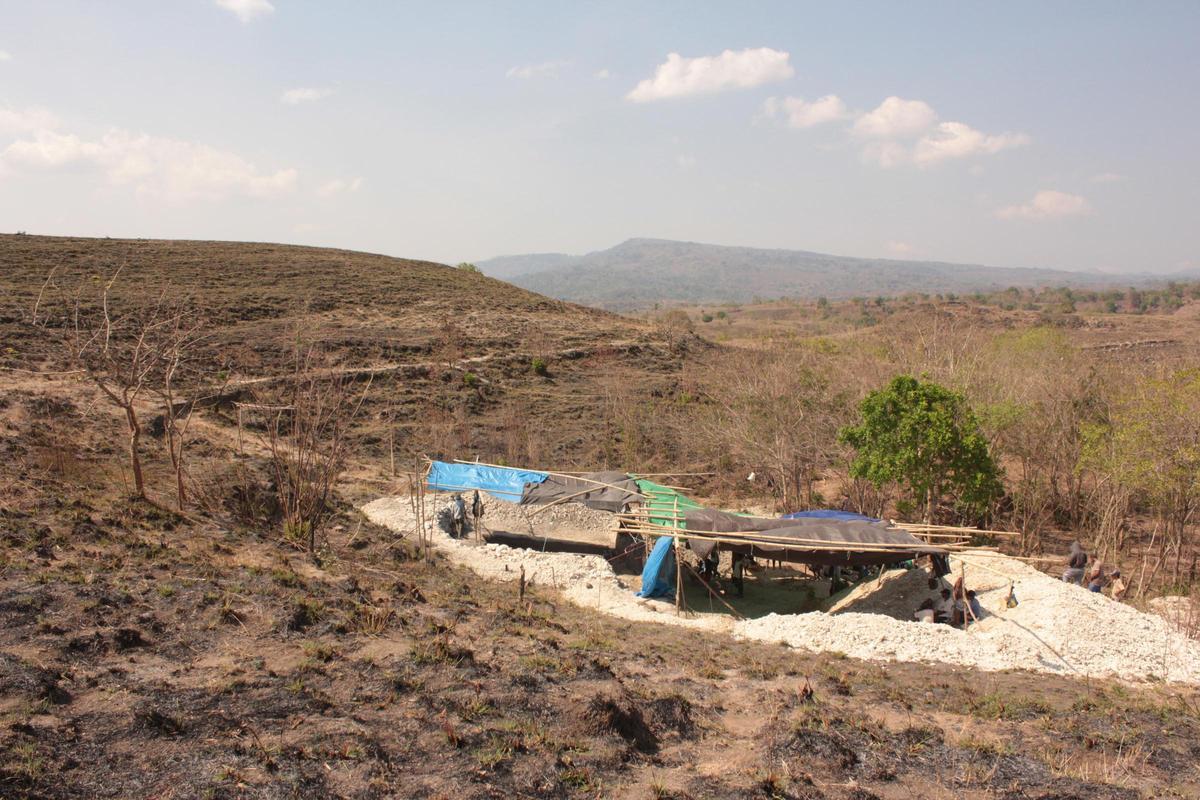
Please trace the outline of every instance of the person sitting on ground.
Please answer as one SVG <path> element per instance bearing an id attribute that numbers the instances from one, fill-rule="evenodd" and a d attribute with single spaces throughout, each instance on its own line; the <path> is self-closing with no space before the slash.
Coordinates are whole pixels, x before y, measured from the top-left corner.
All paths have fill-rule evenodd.
<path id="1" fill-rule="evenodd" d="M 1082 585 L 1085 571 L 1088 561 L 1088 556 L 1076 539 L 1070 545 L 1068 557 L 1068 565 L 1061 578 L 1065 582 Z"/>
<path id="2" fill-rule="evenodd" d="M 951 595 L 950 589 L 941 589 L 940 600 L 935 603 L 935 621 L 941 623 L 950 623 L 954 604 Z"/>
<path id="3" fill-rule="evenodd" d="M 1112 599 L 1120 601 L 1124 599 L 1128 586 L 1121 574 L 1120 570 L 1113 570 L 1110 577 L 1111 595 Z"/>
<path id="4" fill-rule="evenodd" d="M 926 599 L 921 604 L 917 610 L 913 614 L 915 621 L 922 623 L 935 623 L 935 618 L 934 601 L 931 599 Z"/>
<path id="5" fill-rule="evenodd" d="M 971 616 L 971 621 L 975 621 L 983 617 L 983 609 L 979 601 L 975 590 L 968 590 L 966 593 L 967 603 Z"/>

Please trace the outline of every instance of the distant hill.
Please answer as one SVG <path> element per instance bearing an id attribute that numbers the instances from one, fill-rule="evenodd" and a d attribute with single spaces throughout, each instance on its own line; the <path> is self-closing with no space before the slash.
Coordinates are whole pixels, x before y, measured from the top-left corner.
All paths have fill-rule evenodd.
<path id="1" fill-rule="evenodd" d="M 580 257 L 558 253 L 536 253 L 532 254 L 496 257 L 476 265 L 488 276 L 503 280 L 509 280 L 523 274 L 540 272 L 573 265 Z"/>
<path id="2" fill-rule="evenodd" d="M 857 258 L 804 251 L 734 247 L 655 239 L 631 239 L 610 249 L 579 256 L 540 254 L 494 258 L 477 264 L 483 272 L 548 296 L 615 310 L 630 310 L 662 302 L 698 303 L 749 302 L 756 298 L 811 297 L 826 296 L 832 298 L 901 294 L 906 292 L 961 293 L 1018 286 L 1068 285 L 1079 288 L 1129 283 L 1130 277 L 1045 269 L 1006 268 L 944 262 Z"/>

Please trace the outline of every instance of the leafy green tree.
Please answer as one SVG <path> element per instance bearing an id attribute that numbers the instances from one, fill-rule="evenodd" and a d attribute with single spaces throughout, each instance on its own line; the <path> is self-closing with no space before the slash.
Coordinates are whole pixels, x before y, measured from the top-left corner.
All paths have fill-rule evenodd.
<path id="1" fill-rule="evenodd" d="M 999 469 L 993 459 L 975 416 L 961 395 L 932 382 L 924 382 L 903 374 L 894 378 L 885 389 L 871 391 L 860 406 L 862 423 L 842 429 L 838 438 L 858 451 L 851 464 L 850 476 L 868 480 L 877 486 L 894 482 L 905 486 L 924 512 L 926 521 L 931 521 L 944 493 L 952 493 L 957 508 L 964 513 L 978 514 L 1003 493 Z"/>
<path id="2" fill-rule="evenodd" d="M 479 268 L 472 263 L 468 262 L 462 262 L 457 265 L 457 268 L 463 271 L 476 273 L 480 272 Z"/>

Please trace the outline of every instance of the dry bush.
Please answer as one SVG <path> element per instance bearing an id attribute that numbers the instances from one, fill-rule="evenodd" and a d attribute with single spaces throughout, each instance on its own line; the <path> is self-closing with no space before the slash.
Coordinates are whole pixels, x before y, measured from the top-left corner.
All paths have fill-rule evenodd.
<path id="1" fill-rule="evenodd" d="M 315 347 L 297 344 L 290 373 L 279 392 L 259 393 L 251 409 L 264 419 L 264 429 L 260 436 L 266 449 L 285 534 L 289 539 L 303 541 L 310 552 L 315 552 L 320 532 L 334 512 L 334 489 L 347 464 L 352 445 L 351 426 L 358 415 L 370 383 L 361 392 L 346 375 L 335 368 Z"/>
<path id="2" fill-rule="evenodd" d="M 698 406 L 691 420 L 693 436 L 699 436 L 712 454 L 723 454 L 740 473 L 756 473 L 785 509 L 813 504 L 814 486 L 823 471 L 832 465 L 840 452 L 836 439 L 838 428 L 850 419 L 854 401 L 832 384 L 825 355 L 809 346 L 777 342 L 760 350 L 721 355 L 693 376 L 706 402 Z"/>

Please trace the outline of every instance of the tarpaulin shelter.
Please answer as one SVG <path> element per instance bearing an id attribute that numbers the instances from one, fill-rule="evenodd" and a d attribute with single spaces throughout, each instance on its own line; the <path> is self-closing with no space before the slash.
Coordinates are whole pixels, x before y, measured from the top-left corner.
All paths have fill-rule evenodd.
<path id="1" fill-rule="evenodd" d="M 613 471 L 591 473 L 584 473 L 578 476 L 558 475 L 552 474 L 539 484 L 529 484 L 520 500 L 521 505 L 567 502 L 577 502 L 593 509 L 617 513 L 631 503 L 642 499 L 637 482 L 625 473 Z"/>
<path id="2" fill-rule="evenodd" d="M 637 596 L 647 598 L 658 598 L 675 599 L 676 563 L 672 536 L 662 536 L 656 542 L 647 559 L 642 572 L 642 587 Z"/>
<path id="3" fill-rule="evenodd" d="M 486 492 L 499 499 L 515 503 L 520 502 L 528 486 L 542 484 L 549 476 L 544 472 L 476 464 L 449 463 L 433 460 L 427 478 L 428 488 L 432 490 L 460 492 L 478 489 Z"/>
<path id="4" fill-rule="evenodd" d="M 857 566 L 894 564 L 924 555 L 933 556 L 937 575 L 948 572 L 945 549 L 929 545 L 907 532 L 880 521 L 819 518 L 774 519 L 740 516 L 710 509 L 697 509 L 683 513 L 687 529 L 696 535 L 687 535 L 688 546 L 701 558 L 707 558 L 716 547 L 753 556 L 758 555 L 774 559 L 826 566 Z"/>
<path id="5" fill-rule="evenodd" d="M 854 521 L 881 522 L 882 520 L 853 512 L 831 509 L 816 509 L 790 513 L 782 516 L 781 519 L 824 519 L 844 521 Z"/>
<path id="6" fill-rule="evenodd" d="M 643 500 L 636 481 L 626 473 L 614 471 L 583 473 L 572 475 L 488 464 L 432 461 L 427 478 L 428 489 L 436 491 L 484 491 L 499 499 L 524 505 L 540 505 L 564 502 L 575 502 L 598 510 L 618 512 L 633 502 Z"/>

